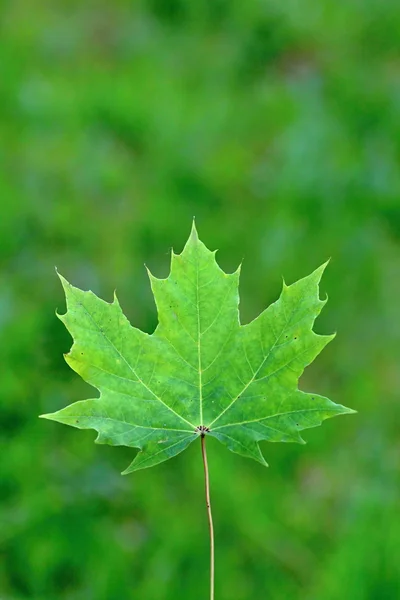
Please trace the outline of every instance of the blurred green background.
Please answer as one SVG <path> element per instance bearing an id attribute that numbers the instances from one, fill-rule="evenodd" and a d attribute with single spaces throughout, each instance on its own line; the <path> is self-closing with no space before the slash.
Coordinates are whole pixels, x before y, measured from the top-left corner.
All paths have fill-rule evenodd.
<path id="1" fill-rule="evenodd" d="M 110 300 L 115 287 L 130 322 L 150 333 L 156 325 L 156 314 L 143 263 L 159 276 L 167 275 L 170 248 L 181 251 L 195 214 L 200 236 L 211 249 L 218 247 L 221 267 L 232 271 L 242 259 L 241 307 L 243 323 L 255 317 L 280 291 L 282 274 L 291 283 L 332 257 L 321 288 L 331 298 L 315 327 L 320 334 L 338 330 L 338 337 L 305 373 L 300 385 L 360 411 L 358 415 L 331 420 L 305 434 L 308 446 L 264 444 L 269 469 L 233 454 L 211 439 L 209 453 L 217 547 L 216 600 L 394 600 L 400 598 L 399 430 L 400 262 L 400 10 L 397 0 L 302 1 L 154 0 L 102 2 L 55 2 L 14 0 L 2 3 L 0 47 L 0 450 L 0 600 L 206 600 L 208 591 L 208 539 L 200 448 L 197 444 L 166 464 L 125 477 L 118 475 L 132 459 L 133 450 L 93 445 L 95 434 L 41 421 L 36 417 L 93 394 L 62 360 L 72 341 L 53 312 L 64 312 L 64 298 L 53 266 L 76 285 Z"/>

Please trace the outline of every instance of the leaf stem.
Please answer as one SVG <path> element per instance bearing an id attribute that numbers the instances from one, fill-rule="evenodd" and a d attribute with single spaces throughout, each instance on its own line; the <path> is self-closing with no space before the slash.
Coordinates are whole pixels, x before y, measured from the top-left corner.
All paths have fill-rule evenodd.
<path id="1" fill-rule="evenodd" d="M 205 491 L 206 503 L 209 527 L 210 539 L 210 600 L 214 600 L 214 573 L 215 569 L 214 548 L 214 532 L 210 496 L 210 492 L 209 475 L 207 457 L 205 440 L 206 438 L 204 432 L 201 436 L 201 446 L 204 469 L 205 483 Z"/>

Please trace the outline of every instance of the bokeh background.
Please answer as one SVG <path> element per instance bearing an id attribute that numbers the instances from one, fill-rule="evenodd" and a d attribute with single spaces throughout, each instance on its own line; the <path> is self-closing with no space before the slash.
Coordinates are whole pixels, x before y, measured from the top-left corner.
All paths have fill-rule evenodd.
<path id="1" fill-rule="evenodd" d="M 394 600 L 400 598 L 399 542 L 400 296 L 400 12 L 397 0 L 286 0 L 152 0 L 96 2 L 10 0 L 2 3 L 0 47 L 0 496 L 0 600 L 205 600 L 208 592 L 208 538 L 199 445 L 159 467 L 120 477 L 135 451 L 92 444 L 96 435 L 40 420 L 36 416 L 93 394 L 62 360 L 72 341 L 54 313 L 65 309 L 55 266 L 74 284 L 110 300 L 115 287 L 130 322 L 150 333 L 156 325 L 156 314 L 143 263 L 159 276 L 167 275 L 170 248 L 181 251 L 195 214 L 200 235 L 211 249 L 218 247 L 221 267 L 232 271 L 242 259 L 241 310 L 246 323 L 278 296 L 282 279 L 293 282 L 332 257 L 321 287 L 330 299 L 315 328 L 321 333 L 339 332 L 337 337 L 302 377 L 301 388 L 318 392 L 359 411 L 357 415 L 333 419 L 306 433 L 307 446 L 264 444 L 269 469 L 233 454 L 213 440 L 208 444 L 217 545 L 217 600 Z"/>

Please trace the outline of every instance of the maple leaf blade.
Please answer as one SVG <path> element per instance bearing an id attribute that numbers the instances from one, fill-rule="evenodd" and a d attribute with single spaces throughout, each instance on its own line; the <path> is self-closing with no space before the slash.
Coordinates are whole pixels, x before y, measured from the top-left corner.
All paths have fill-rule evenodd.
<path id="1" fill-rule="evenodd" d="M 238 288 L 240 269 L 231 274 L 224 273 L 215 260 L 215 255 L 200 241 L 194 224 L 189 238 L 181 255 L 172 254 L 170 275 L 165 279 L 158 279 L 148 272 L 157 307 L 159 324 L 153 334 L 149 335 L 131 326 L 123 313 L 116 297 L 111 304 L 73 286 L 60 276 L 67 300 L 67 313 L 60 317 L 75 341 L 65 360 L 83 379 L 100 391 L 100 398 L 78 402 L 44 417 L 83 429 L 94 429 L 99 433 L 96 442 L 140 448 L 139 452 L 124 473 L 155 465 L 183 451 L 199 434 L 198 426 L 207 427 L 206 435 L 214 436 L 234 452 L 266 464 L 259 447 L 260 440 L 303 443 L 300 431 L 320 424 L 325 419 L 336 415 L 354 412 L 323 397 L 298 390 L 298 381 L 304 370 L 335 336 L 318 335 L 313 330 L 314 321 L 327 301 L 319 299 L 319 283 L 326 264 L 321 266 L 308 276 L 289 286 L 284 283 L 280 298 L 246 326 L 240 325 Z"/>

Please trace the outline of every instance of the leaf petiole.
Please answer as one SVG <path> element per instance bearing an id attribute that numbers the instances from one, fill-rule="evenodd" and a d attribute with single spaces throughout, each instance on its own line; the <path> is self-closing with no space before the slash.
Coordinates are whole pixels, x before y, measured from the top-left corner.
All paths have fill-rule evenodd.
<path id="1" fill-rule="evenodd" d="M 214 600 L 214 572 L 215 568 L 214 547 L 214 532 L 212 515 L 211 506 L 210 493 L 209 474 L 205 440 L 207 435 L 203 432 L 201 435 L 201 446 L 205 480 L 205 489 L 206 505 L 208 518 L 210 538 L 210 600 Z"/>

